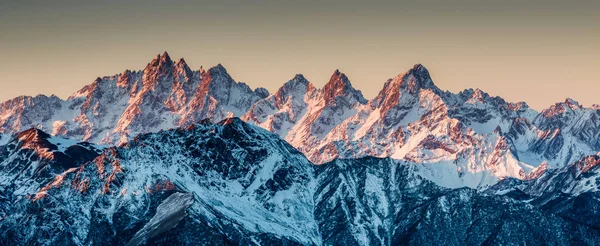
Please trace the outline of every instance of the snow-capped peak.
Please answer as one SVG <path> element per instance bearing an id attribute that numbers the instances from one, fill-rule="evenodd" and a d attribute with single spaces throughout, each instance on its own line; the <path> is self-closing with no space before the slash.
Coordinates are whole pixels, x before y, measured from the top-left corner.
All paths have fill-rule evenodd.
<path id="1" fill-rule="evenodd" d="M 185 77 L 189 79 L 190 78 L 193 76 L 192 70 L 189 67 L 184 58 L 181 58 L 176 62 L 175 67 L 176 74 L 180 75 L 180 74 L 185 76 Z"/>
<path id="2" fill-rule="evenodd" d="M 362 103 L 366 103 L 366 99 L 363 97 L 362 92 L 353 88 L 347 76 L 343 73 L 336 69 L 332 75 L 328 83 L 323 87 L 322 91 L 324 100 L 328 104 L 334 101 L 338 97 L 347 97 L 352 98 Z"/>
<path id="3" fill-rule="evenodd" d="M 171 66 L 173 63 L 173 62 L 170 57 L 168 53 L 167 52 L 166 50 L 162 55 L 161 57 L 160 55 L 160 64 L 167 66 Z"/>
<path id="4" fill-rule="evenodd" d="M 307 85 L 311 83 L 305 78 L 306 77 L 302 74 L 296 74 L 291 80 L 283 84 L 285 85 L 281 86 L 284 87 L 287 85 L 285 84 L 294 83 L 300 83 L 305 84 Z"/>
<path id="5" fill-rule="evenodd" d="M 154 85 L 159 78 L 164 76 L 168 76 L 172 74 L 173 66 L 173 62 L 166 51 L 162 55 L 158 54 L 146 67 L 144 70 L 144 76 L 143 80 L 145 85 L 151 84 Z"/>
<path id="6" fill-rule="evenodd" d="M 227 71 L 225 67 L 220 63 L 217 64 L 217 65 L 210 68 L 208 72 L 211 74 L 227 74 Z"/>
<path id="7" fill-rule="evenodd" d="M 414 92 L 422 88 L 431 89 L 435 91 L 439 90 L 434 84 L 427 69 L 421 64 L 416 64 L 413 68 L 408 71 L 403 77 L 402 87 L 412 92 Z"/>
<path id="8" fill-rule="evenodd" d="M 172 61 L 168 53 L 166 51 L 161 55 L 162 54 L 157 54 L 149 64 L 148 62 L 147 69 L 148 67 L 167 66 L 172 65 L 173 62 Z"/>
<path id="9" fill-rule="evenodd" d="M 206 73 L 200 86 L 208 85 L 211 91 L 221 91 L 224 93 L 218 93 L 222 96 L 229 96 L 224 94 L 231 87 L 238 83 L 229 75 L 227 71 L 223 65 L 219 63 L 215 66 L 211 67 Z M 245 84 L 241 82 L 238 84 Z"/>
<path id="10" fill-rule="evenodd" d="M 300 75 L 296 75 L 295 77 L 282 85 L 278 90 L 274 92 L 273 96 L 279 101 L 286 100 L 290 96 L 299 96 L 303 97 L 306 93 L 310 84 L 304 77 Z"/>
<path id="11" fill-rule="evenodd" d="M 478 88 L 473 91 L 473 92 L 470 99 L 466 101 L 469 103 L 475 104 L 479 102 L 484 102 L 485 99 L 489 97 L 489 95 Z"/>
<path id="12" fill-rule="evenodd" d="M 562 115 L 567 113 L 576 111 L 584 108 L 578 102 L 570 98 L 566 98 L 564 102 L 560 102 L 556 103 L 548 108 L 543 110 L 541 114 L 542 115 L 547 118 L 551 117 L 555 117 L 559 115 Z"/>
<path id="13" fill-rule="evenodd" d="M 419 64 L 387 81 L 377 97 L 368 102 L 359 90 L 354 88 L 345 74 L 337 69 L 322 89 L 316 89 L 303 75 L 297 75 L 272 94 L 263 88 L 252 89 L 244 83 L 235 81 L 220 63 L 204 72 L 203 67 L 192 72 L 183 57 L 174 64 L 167 52 L 156 56 L 143 71 L 126 71 L 121 74 L 98 78 L 65 101 L 54 97 L 22 97 L 5 102 L 0 109 L 0 132 L 15 133 L 22 129 L 37 127 L 52 134 L 97 143 L 124 143 L 139 134 L 192 124 L 206 117 L 216 122 L 224 118 L 235 116 L 277 134 L 300 150 L 316 163 L 323 163 L 337 157 L 352 158 L 367 156 L 389 157 L 421 163 L 454 162 L 454 167 L 459 166 L 458 174 L 486 171 L 495 175 L 507 174 L 522 178 L 546 160 L 549 169 L 563 166 L 584 155 L 597 152 L 600 145 L 600 112 L 583 107 L 570 98 L 539 114 L 528 108 L 525 103 L 509 103 L 498 97 L 493 97 L 478 89 L 469 89 L 459 93 L 443 92 L 435 86 L 427 69 Z"/>
<path id="14" fill-rule="evenodd" d="M 410 93 L 417 93 L 421 89 L 430 89 L 436 93 L 440 91 L 435 85 L 432 80 L 427 69 L 421 64 L 416 64 L 413 68 L 390 79 L 385 83 L 383 88 L 380 92 L 378 97 L 384 97 L 387 95 L 395 94 L 401 89 L 405 90 Z"/>

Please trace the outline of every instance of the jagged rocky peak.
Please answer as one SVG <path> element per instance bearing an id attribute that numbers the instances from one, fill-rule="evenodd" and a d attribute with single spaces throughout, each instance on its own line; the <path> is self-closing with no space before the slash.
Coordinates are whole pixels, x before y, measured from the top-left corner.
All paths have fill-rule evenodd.
<path id="1" fill-rule="evenodd" d="M 300 84 L 308 86 L 309 85 L 311 85 L 311 83 L 307 80 L 303 74 L 296 74 L 292 79 L 284 84 L 283 87 L 287 87 L 291 85 L 289 84 L 292 84 L 292 86 L 296 84 Z"/>
<path id="2" fill-rule="evenodd" d="M 475 89 L 467 89 L 459 93 L 459 95 L 466 103 L 473 104 L 481 103 L 492 104 L 496 106 L 507 105 L 508 109 L 513 110 L 523 110 L 528 108 L 528 106 L 522 102 L 516 103 L 512 103 L 512 106 L 507 104 L 507 103 L 503 98 L 496 96 L 491 96 L 483 90 L 477 88 Z"/>
<path id="3" fill-rule="evenodd" d="M 290 95 L 295 95 L 304 94 L 315 89 L 313 85 L 301 74 L 296 74 L 294 78 L 285 83 L 283 86 L 281 86 L 275 94 L 278 97 L 286 97 Z"/>
<path id="4" fill-rule="evenodd" d="M 53 136 L 37 128 L 30 128 L 14 135 L 12 141 L 18 143 L 19 148 L 34 149 L 38 150 L 44 149 L 54 151 L 59 150 L 63 152 L 72 146 L 79 144 L 83 146 L 91 146 L 95 148 L 94 144 L 85 143 L 74 140 L 58 137 Z"/>
<path id="5" fill-rule="evenodd" d="M 180 76 L 184 76 L 187 80 L 188 79 L 192 78 L 193 74 L 192 71 L 184 59 L 185 58 L 181 58 L 176 62 L 175 67 L 175 71 L 176 75 Z"/>
<path id="6" fill-rule="evenodd" d="M 303 74 L 296 74 L 293 79 L 285 83 L 283 87 L 293 86 L 298 85 L 302 85 L 312 89 L 314 89 L 314 87 L 310 81 L 308 81 Z"/>
<path id="7" fill-rule="evenodd" d="M 564 102 L 559 102 L 542 111 L 541 114 L 542 115 L 547 118 L 556 116 L 561 115 L 566 112 L 569 111 L 573 111 L 584 108 L 578 102 L 570 98 L 566 98 Z"/>
<path id="8" fill-rule="evenodd" d="M 220 63 L 217 64 L 217 65 L 210 68 L 208 72 L 212 75 L 219 74 L 227 74 L 228 76 L 228 73 L 225 67 Z"/>
<path id="9" fill-rule="evenodd" d="M 167 75 L 171 73 L 173 69 L 173 62 L 166 51 L 161 55 L 159 54 L 148 64 L 144 70 L 144 76 L 146 80 L 150 79 L 154 79 L 159 76 L 163 76 Z"/>
<path id="10" fill-rule="evenodd" d="M 99 77 L 97 77 L 93 82 L 84 86 L 79 90 L 74 93 L 68 98 L 69 100 L 74 98 L 81 97 L 87 97 L 96 90 L 101 83 L 103 82 L 103 78 Z"/>
<path id="11" fill-rule="evenodd" d="M 154 67 L 159 65 L 161 57 L 161 54 L 157 54 L 147 65 L 147 69 L 149 67 Z"/>
<path id="12" fill-rule="evenodd" d="M 188 67 L 189 69 L 188 65 L 183 57 L 181 58 L 175 63 L 175 67 L 179 67 L 183 68 Z"/>
<path id="13" fill-rule="evenodd" d="M 270 94 L 268 90 L 266 88 L 262 87 L 257 87 L 254 91 L 255 94 L 261 98 L 265 98 L 269 96 Z"/>
<path id="14" fill-rule="evenodd" d="M 120 87 L 127 87 L 127 86 L 131 81 L 131 71 L 127 69 L 124 72 L 119 75 L 117 82 L 117 86 Z"/>
<path id="15" fill-rule="evenodd" d="M 511 102 L 507 104 L 508 109 L 514 111 L 518 111 L 522 110 L 529 109 L 529 105 L 525 102 L 522 101 L 514 103 L 512 102 Z"/>
<path id="16" fill-rule="evenodd" d="M 170 57 L 166 50 L 159 58 L 160 58 L 159 66 L 172 66 L 173 64 L 173 62 Z"/>
<path id="17" fill-rule="evenodd" d="M 485 92 L 478 88 L 474 89 L 470 89 L 465 90 L 459 94 L 464 94 L 464 96 L 469 98 L 469 100 L 474 101 L 478 101 L 482 102 L 486 99 L 489 98 L 489 94 Z"/>
<path id="18" fill-rule="evenodd" d="M 571 98 L 566 98 L 564 102 L 564 104 L 568 106 L 569 108 L 574 109 L 582 108 L 582 106 L 575 100 Z"/>
<path id="19" fill-rule="evenodd" d="M 37 145 L 44 144 L 48 143 L 47 140 L 50 136 L 50 135 L 36 128 L 31 128 L 29 129 L 21 132 L 17 134 L 16 139 L 23 142 L 26 145 Z"/>
<path id="20" fill-rule="evenodd" d="M 381 108 L 383 112 L 387 112 L 390 109 L 400 104 L 400 98 L 405 94 L 417 95 L 422 89 L 428 89 L 438 95 L 442 93 L 440 89 L 435 86 L 426 68 L 420 64 L 415 64 L 413 68 L 404 73 L 402 73 L 393 78 L 387 80 L 382 89 L 373 101 L 374 105 L 372 106 L 377 106 Z"/>
<path id="21" fill-rule="evenodd" d="M 324 100 L 327 104 L 333 102 L 339 97 L 343 97 L 349 99 L 354 99 L 361 103 L 366 103 L 367 100 L 363 97 L 362 92 L 353 88 L 347 76 L 343 73 L 336 69 L 332 75 L 328 83 L 323 87 L 322 91 Z"/>
<path id="22" fill-rule="evenodd" d="M 215 66 L 211 67 L 203 76 L 203 84 L 209 85 L 212 90 L 218 89 L 219 90 L 225 90 L 229 88 L 236 83 L 231 77 L 223 65 L 219 63 Z"/>
<path id="23" fill-rule="evenodd" d="M 413 68 L 408 71 L 408 73 L 413 73 L 421 75 L 423 77 L 429 77 L 429 74 L 427 69 L 426 68 L 426 67 L 419 63 L 418 63 L 414 65 Z"/>
<path id="24" fill-rule="evenodd" d="M 210 89 L 216 91 L 220 91 L 228 94 L 233 92 L 229 91 L 235 87 L 240 90 L 241 93 L 247 93 L 247 95 L 243 94 L 240 96 L 257 96 L 263 98 L 269 95 L 269 91 L 264 88 L 256 88 L 255 90 L 251 90 L 247 84 L 243 82 L 236 82 L 229 74 L 225 67 L 220 63 L 215 66 L 210 68 L 203 76 L 203 82 L 204 86 L 208 85 Z M 238 98 L 231 98 L 236 100 L 240 98 Z"/>
<path id="25" fill-rule="evenodd" d="M 295 77 L 285 83 L 276 91 L 270 96 L 266 90 L 263 92 L 257 92 L 258 88 L 254 92 L 263 99 L 253 104 L 249 111 L 244 114 L 243 119 L 257 124 L 264 128 L 276 133 L 283 128 L 287 129 L 282 122 L 293 121 L 297 120 L 302 114 L 302 110 L 306 109 L 306 102 L 316 90 L 312 84 L 301 74 L 297 74 Z"/>
<path id="26" fill-rule="evenodd" d="M 400 74 L 393 78 L 389 79 L 385 84 L 383 88 L 379 93 L 378 98 L 382 99 L 390 96 L 395 97 L 399 96 L 401 90 L 407 91 L 409 93 L 413 94 L 417 93 L 422 89 L 430 89 L 437 93 L 441 92 L 433 82 L 427 69 L 421 64 L 416 64 L 410 69 L 406 72 Z"/>
<path id="27" fill-rule="evenodd" d="M 88 160 L 90 160 L 101 151 L 101 147 L 89 143 L 76 141 L 76 140 L 53 136 L 37 128 L 31 128 L 16 134 L 12 141 L 16 143 L 19 148 L 26 149 L 33 149 L 38 155 L 41 158 L 51 159 L 60 162 L 65 166 L 71 166 L 77 163 L 82 163 Z"/>
<path id="28" fill-rule="evenodd" d="M 224 82 L 235 83 L 235 82 L 228 73 L 224 66 L 220 63 L 210 68 L 205 72 L 203 74 L 202 71 L 204 83 L 210 84 L 221 81 Z M 203 70 L 202 67 L 201 70 Z"/>
<path id="29" fill-rule="evenodd" d="M 409 70 L 404 74 L 399 75 L 401 84 L 400 85 L 401 88 L 406 90 L 412 93 L 414 93 L 421 89 L 431 89 L 436 91 L 439 90 L 434 84 L 427 69 L 421 64 L 415 64 L 413 68 Z"/>

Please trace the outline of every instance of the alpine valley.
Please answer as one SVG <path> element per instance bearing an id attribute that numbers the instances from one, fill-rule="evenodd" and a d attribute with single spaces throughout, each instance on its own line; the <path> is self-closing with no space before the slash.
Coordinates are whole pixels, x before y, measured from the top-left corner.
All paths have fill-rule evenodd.
<path id="1" fill-rule="evenodd" d="M 192 70 L 182 58 L 174 62 L 166 52 L 156 56 L 142 71 L 129 71 L 97 79 L 64 100 L 54 95 L 22 96 L 0 103 L 0 244 L 7 245 L 483 245 L 600 245 L 600 106 L 584 107 L 571 98 L 538 112 L 523 102 L 509 102 L 474 88 L 455 93 L 442 90 L 435 85 L 426 68 L 420 64 L 386 81 L 378 95 L 371 99 L 364 98 L 343 73 L 336 70 L 323 88 L 317 88 L 300 73 L 271 93 L 263 88 L 252 89 L 244 83 L 235 81 L 221 64 L 206 70 Z"/>

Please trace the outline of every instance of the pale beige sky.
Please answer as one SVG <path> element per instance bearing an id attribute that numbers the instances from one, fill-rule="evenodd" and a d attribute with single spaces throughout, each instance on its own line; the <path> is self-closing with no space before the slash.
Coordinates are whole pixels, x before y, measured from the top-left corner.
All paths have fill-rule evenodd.
<path id="1" fill-rule="evenodd" d="M 585 105 L 600 104 L 597 94 L 600 88 L 600 0 L 477 1 L 473 0 L 445 1 L 225 1 L 218 2 L 176 1 L 150 1 L 100 1 L 93 3 L 78 1 L 0 1 L 0 101 L 20 95 L 56 94 L 64 98 L 100 76 L 117 74 L 126 69 L 141 69 L 158 53 L 168 51 L 173 59 L 184 57 L 192 68 L 207 67 L 222 63 L 236 80 L 246 82 L 252 87 L 261 86 L 273 91 L 296 74 L 302 73 L 317 86 L 323 86 L 336 68 L 346 73 L 355 87 L 371 98 L 381 89 L 385 80 L 407 70 L 415 63 L 422 63 L 428 68 L 436 84 L 442 89 L 456 92 L 468 88 L 478 88 L 511 101 L 526 101 L 534 108 L 541 109 L 570 96 Z"/>

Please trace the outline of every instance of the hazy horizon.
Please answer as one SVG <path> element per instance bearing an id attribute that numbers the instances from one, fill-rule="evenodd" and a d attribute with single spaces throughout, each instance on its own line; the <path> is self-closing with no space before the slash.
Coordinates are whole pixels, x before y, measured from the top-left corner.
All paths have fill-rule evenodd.
<path id="1" fill-rule="evenodd" d="M 307 1 L 303 2 L 259 1 L 234 1 L 198 3 L 191 1 L 130 1 L 123 3 L 112 1 L 89 3 L 74 1 L 35 1 L 31 2 L 1 1 L 0 6 L 0 51 L 4 56 L 0 63 L 0 102 L 22 95 L 55 94 L 63 99 L 98 77 L 115 75 L 127 69 L 140 71 L 157 54 L 167 50 L 173 60 L 183 57 L 193 70 L 222 63 L 236 81 L 243 81 L 253 88 L 264 87 L 273 92 L 296 74 L 303 74 L 317 87 L 324 85 L 336 68 L 347 75 L 355 88 L 361 90 L 366 98 L 374 98 L 386 80 L 408 70 L 417 62 L 427 67 L 437 87 L 454 93 L 470 88 L 479 88 L 493 96 L 500 96 L 511 102 L 524 101 L 539 111 L 570 96 L 587 107 L 600 102 L 595 92 L 599 90 L 600 44 L 600 1 L 522 1 L 484 2 L 471 0 L 449 1 L 436 0 L 416 2 Z"/>

